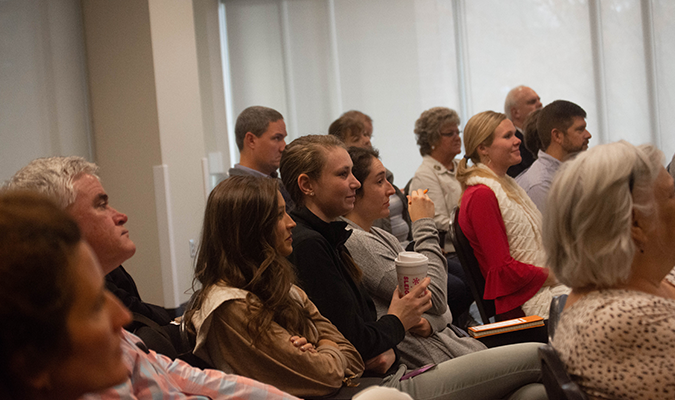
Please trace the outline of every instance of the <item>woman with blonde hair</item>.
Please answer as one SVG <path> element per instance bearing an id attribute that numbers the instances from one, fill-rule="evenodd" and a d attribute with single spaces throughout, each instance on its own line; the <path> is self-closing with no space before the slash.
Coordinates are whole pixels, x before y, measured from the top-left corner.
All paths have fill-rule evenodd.
<path id="1" fill-rule="evenodd" d="M 672 178 L 663 167 L 663 154 L 651 145 L 636 146 L 622 141 L 594 147 L 563 165 L 554 180 L 548 200 L 543 237 L 548 263 L 560 281 L 572 288 L 552 342 L 571 376 L 591 399 L 672 399 L 675 395 L 675 278 L 675 186 Z"/>
<path id="2" fill-rule="evenodd" d="M 555 276 L 546 266 L 541 233 L 542 215 L 527 195 L 507 173 L 508 167 L 518 164 L 521 160 L 519 148 L 520 140 L 516 137 L 514 124 L 503 114 L 490 111 L 485 111 L 472 117 L 465 126 L 464 137 L 466 156 L 459 163 L 457 177 L 463 189 L 458 219 L 460 227 L 471 244 L 486 282 L 484 294 L 485 299 L 494 300 L 497 314 L 503 319 L 525 315 L 537 315 L 547 318 L 551 300 L 553 296 L 570 292 L 568 288 L 557 283 Z M 470 159 L 474 166 L 467 166 Z"/>

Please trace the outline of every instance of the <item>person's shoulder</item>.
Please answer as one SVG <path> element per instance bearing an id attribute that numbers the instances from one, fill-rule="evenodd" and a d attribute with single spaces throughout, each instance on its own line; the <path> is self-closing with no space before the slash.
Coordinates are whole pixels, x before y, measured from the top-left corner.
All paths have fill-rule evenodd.
<path id="1" fill-rule="evenodd" d="M 491 188 L 485 185 L 481 184 L 476 184 L 478 185 L 473 185 L 466 188 L 462 201 L 463 204 L 465 200 L 476 199 L 497 198 Z"/>
<path id="2" fill-rule="evenodd" d="M 296 221 L 297 225 L 292 231 L 293 235 L 294 247 L 295 247 L 305 242 L 327 242 L 327 239 L 317 231 L 313 229 L 302 221 Z"/>
<path id="3" fill-rule="evenodd" d="M 415 176 L 422 175 L 422 176 L 432 174 L 434 173 L 434 168 L 435 160 L 429 156 L 423 156 L 422 162 L 415 172 Z"/>
<path id="4" fill-rule="evenodd" d="M 236 166 L 234 167 L 229 169 L 228 172 L 228 177 L 237 176 L 241 176 L 252 175 L 250 172 L 242 168 L 237 168 Z"/>
<path id="5" fill-rule="evenodd" d="M 585 296 L 564 313 L 577 325 L 577 331 L 586 333 L 587 337 L 604 338 L 611 343 L 631 342 L 634 340 L 655 334 L 660 326 L 671 330 L 675 321 L 675 300 L 667 299 L 645 293 L 629 290 L 609 289 L 594 292 Z"/>

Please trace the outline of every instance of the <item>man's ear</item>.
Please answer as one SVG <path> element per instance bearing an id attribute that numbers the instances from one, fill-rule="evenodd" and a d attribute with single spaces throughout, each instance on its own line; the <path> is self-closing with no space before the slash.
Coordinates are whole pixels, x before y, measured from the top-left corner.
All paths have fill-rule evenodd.
<path id="1" fill-rule="evenodd" d="M 247 132 L 245 135 L 243 143 L 244 144 L 244 148 L 248 148 L 252 150 L 256 148 L 255 147 L 258 137 L 257 137 L 251 132 Z"/>
<path id="2" fill-rule="evenodd" d="M 310 193 L 314 193 L 314 189 L 310 178 L 308 175 L 303 173 L 298 176 L 298 178 L 297 182 L 299 187 L 303 194 L 308 195 L 310 195 Z"/>
<path id="3" fill-rule="evenodd" d="M 551 132 L 551 141 L 556 143 L 558 144 L 562 144 L 564 137 L 565 133 L 556 128 L 553 128 Z"/>
<path id="4" fill-rule="evenodd" d="M 516 119 L 520 118 L 520 112 L 518 108 L 516 107 L 512 107 L 511 110 L 511 115 L 512 119 Z"/>

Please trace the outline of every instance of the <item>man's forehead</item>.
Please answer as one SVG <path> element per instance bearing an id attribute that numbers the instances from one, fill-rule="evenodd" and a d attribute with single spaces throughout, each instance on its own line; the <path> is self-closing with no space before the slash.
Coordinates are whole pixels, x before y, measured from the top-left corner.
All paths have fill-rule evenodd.
<path id="1" fill-rule="evenodd" d="M 538 96 L 536 92 L 532 89 L 528 87 L 523 87 L 519 92 L 519 100 L 523 101 L 527 101 L 531 99 L 536 99 Z"/>
<path id="2" fill-rule="evenodd" d="M 586 119 L 584 117 L 578 116 L 574 116 L 573 119 L 573 126 L 586 127 L 587 125 Z"/>
<path id="3" fill-rule="evenodd" d="M 100 182 L 97 177 L 89 174 L 83 174 L 75 179 L 73 182 L 73 187 L 75 190 L 77 197 L 80 197 L 80 194 L 91 196 L 107 196 L 107 195 Z"/>
<path id="4" fill-rule="evenodd" d="M 286 134 L 286 130 L 285 123 L 283 119 L 280 119 L 276 121 L 272 121 L 268 123 L 266 131 L 263 134 L 267 133 L 272 134 L 281 133 Z"/>

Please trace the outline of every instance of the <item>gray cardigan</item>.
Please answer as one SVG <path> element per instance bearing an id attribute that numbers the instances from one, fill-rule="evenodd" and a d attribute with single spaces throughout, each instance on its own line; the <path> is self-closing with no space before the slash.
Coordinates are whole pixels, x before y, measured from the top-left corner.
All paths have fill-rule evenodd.
<path id="1" fill-rule="evenodd" d="M 452 315 L 447 305 L 447 263 L 439 245 L 438 234 L 434 221 L 430 218 L 424 218 L 412 223 L 416 251 L 423 254 L 429 258 L 428 276 L 432 279 L 429 288 L 432 293 L 432 308 L 423 315 L 429 322 L 434 332 L 430 337 L 426 338 L 407 332 L 405 338 L 397 347 L 401 356 L 401 361 L 411 368 L 417 368 L 430 363 L 438 363 L 486 348 L 483 344 L 472 338 L 458 336 L 449 326 L 452 321 Z M 354 260 L 364 273 L 363 282 L 375 304 L 378 317 L 387 314 L 392 295 L 397 285 L 395 259 L 399 252 L 404 251 L 396 237 L 381 229 L 372 226 L 370 233 L 365 231 L 348 219 L 343 217 L 353 232 L 347 241 L 346 246 Z"/>

